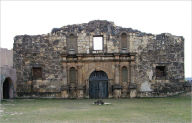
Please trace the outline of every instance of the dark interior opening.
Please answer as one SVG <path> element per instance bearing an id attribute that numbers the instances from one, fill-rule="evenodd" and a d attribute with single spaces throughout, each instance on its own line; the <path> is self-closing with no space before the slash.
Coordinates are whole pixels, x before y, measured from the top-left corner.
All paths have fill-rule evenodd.
<path id="1" fill-rule="evenodd" d="M 166 77 L 166 72 L 165 68 L 167 67 L 163 66 L 156 66 L 156 79 L 165 79 Z"/>
<path id="2" fill-rule="evenodd" d="M 8 78 L 6 79 L 5 80 L 3 84 L 3 99 L 9 99 L 10 97 L 9 93 L 10 87 L 9 79 Z"/>
<path id="3" fill-rule="evenodd" d="M 40 67 L 34 67 L 32 69 L 33 77 L 34 81 L 36 79 L 42 79 L 42 68 Z"/>
<path id="4" fill-rule="evenodd" d="M 89 78 L 89 96 L 90 98 L 99 99 L 108 98 L 108 78 L 107 74 L 103 71 L 96 71 L 92 72 Z"/>

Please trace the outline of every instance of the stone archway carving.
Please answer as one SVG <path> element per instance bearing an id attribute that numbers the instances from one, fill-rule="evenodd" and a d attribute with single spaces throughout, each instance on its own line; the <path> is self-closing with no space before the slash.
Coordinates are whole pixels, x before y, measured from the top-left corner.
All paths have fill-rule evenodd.
<path id="1" fill-rule="evenodd" d="M 88 80 L 90 75 L 91 75 L 92 72 L 97 71 L 103 71 L 108 75 L 108 79 L 113 79 L 112 75 L 114 74 L 110 73 L 112 71 L 108 71 L 106 68 L 98 66 L 98 67 L 90 69 L 91 70 L 88 70 L 86 78 L 86 80 Z"/>

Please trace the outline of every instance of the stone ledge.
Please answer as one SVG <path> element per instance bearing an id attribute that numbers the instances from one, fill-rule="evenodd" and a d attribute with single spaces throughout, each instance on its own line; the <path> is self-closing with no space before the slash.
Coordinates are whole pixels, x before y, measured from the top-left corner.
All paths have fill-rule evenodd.
<path id="1" fill-rule="evenodd" d="M 130 83 L 129 88 L 130 89 L 136 89 L 137 87 L 138 86 L 134 83 Z"/>
<path id="2" fill-rule="evenodd" d="M 121 90 L 122 88 L 122 86 L 118 84 L 114 84 L 116 85 L 112 85 L 112 89 L 115 90 Z"/>

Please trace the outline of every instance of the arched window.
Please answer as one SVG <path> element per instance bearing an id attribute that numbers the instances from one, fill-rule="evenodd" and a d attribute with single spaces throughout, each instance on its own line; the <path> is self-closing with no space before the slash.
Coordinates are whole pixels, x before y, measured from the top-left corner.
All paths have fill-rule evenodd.
<path id="1" fill-rule="evenodd" d="M 75 68 L 73 67 L 71 67 L 69 73 L 69 79 L 70 83 L 75 83 L 77 80 L 77 72 Z"/>
<path id="2" fill-rule="evenodd" d="M 121 36 L 121 47 L 122 49 L 126 49 L 127 47 L 127 34 L 126 33 L 122 33 Z"/>
<path id="3" fill-rule="evenodd" d="M 128 72 L 127 67 L 123 66 L 125 67 L 122 67 L 122 82 L 128 82 Z"/>
<path id="4" fill-rule="evenodd" d="M 67 39 L 67 47 L 68 53 L 72 52 L 73 53 L 77 53 L 77 38 L 74 34 L 70 34 Z"/>

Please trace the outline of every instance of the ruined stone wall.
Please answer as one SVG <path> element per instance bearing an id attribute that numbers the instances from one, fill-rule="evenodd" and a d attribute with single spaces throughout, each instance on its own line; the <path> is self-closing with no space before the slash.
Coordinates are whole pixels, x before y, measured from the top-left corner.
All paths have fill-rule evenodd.
<path id="1" fill-rule="evenodd" d="M 17 75 L 18 79 L 17 84 L 18 88 L 17 92 L 29 92 L 33 91 L 35 92 L 40 90 L 31 90 L 32 83 L 33 84 L 37 86 L 43 86 L 46 90 L 44 91 L 49 92 L 56 92 L 60 91 L 58 87 L 59 85 L 60 87 L 60 83 L 62 80 L 62 68 L 60 60 L 60 56 L 61 50 L 58 48 L 62 47 L 63 49 L 63 46 L 58 43 L 57 40 L 61 38 L 57 37 L 51 36 L 53 37 L 45 36 L 30 36 L 27 35 L 23 36 L 19 36 L 15 38 L 14 47 L 14 66 L 17 70 Z M 33 80 L 32 75 L 32 67 L 42 67 L 43 77 L 42 75 L 42 80 L 35 81 L 31 81 Z M 36 83 L 40 83 L 41 84 L 36 84 Z M 45 83 L 47 84 L 42 84 Z"/>
<path id="2" fill-rule="evenodd" d="M 13 67 L 13 50 L 9 50 L 5 48 L 0 48 L 0 67 L 2 67 L 6 65 L 6 66 Z"/>
<path id="3" fill-rule="evenodd" d="M 184 41 L 183 37 L 179 36 L 175 36 L 167 33 L 161 33 L 163 34 L 148 36 L 142 36 L 142 37 L 134 35 L 132 39 L 131 39 L 133 43 L 131 50 L 137 52 L 136 71 L 136 82 L 138 86 L 138 91 L 142 92 L 140 93 L 156 92 L 157 96 L 161 94 L 164 95 L 162 94 L 172 93 L 176 91 L 180 91 L 180 93 L 183 89 L 183 85 L 179 82 L 184 82 Z M 158 79 L 156 76 L 156 66 L 165 66 L 166 68 L 166 78 L 162 79 Z M 148 95 L 141 95 L 144 96 L 150 96 Z"/>
<path id="4" fill-rule="evenodd" d="M 148 92 L 159 91 L 157 92 L 165 91 L 158 88 L 167 88 L 164 90 L 172 90 L 171 88 L 178 87 L 178 91 L 182 86 L 172 85 L 166 85 L 166 83 L 178 83 L 184 81 L 184 41 L 183 37 L 175 36 L 168 34 L 152 35 L 154 34 L 145 33 L 129 28 L 124 28 L 117 26 L 115 26 L 113 22 L 101 21 L 95 20 L 97 21 L 91 21 L 87 23 L 75 25 L 70 25 L 59 28 L 54 28 L 51 33 L 44 35 L 40 35 L 30 36 L 28 35 L 16 36 L 14 40 L 14 46 L 13 50 L 14 56 L 14 66 L 17 71 L 17 89 L 18 95 L 21 93 L 44 92 L 54 94 L 51 96 L 61 96 L 62 85 L 68 83 L 67 74 L 67 67 L 73 64 L 64 64 L 62 54 L 68 54 L 67 47 L 67 42 L 71 34 L 74 35 L 77 41 L 77 50 L 76 55 L 81 54 L 109 54 L 120 53 L 118 54 L 136 53 L 136 61 L 132 63 L 126 62 L 117 62 L 121 67 L 126 63 L 129 70 L 130 83 L 136 83 L 138 92 Z M 110 75 L 115 73 L 113 69 L 117 61 L 105 63 L 106 65 L 99 65 L 100 63 L 81 64 L 83 65 L 82 69 L 84 78 L 82 79 L 82 83 L 86 83 L 88 69 L 92 70 L 98 67 L 105 68 L 109 64 L 113 65 L 107 69 Z M 93 36 L 103 36 L 103 51 L 93 51 Z M 166 78 L 162 80 L 156 79 L 155 70 L 158 65 L 166 67 Z M 42 67 L 42 71 L 43 75 L 41 80 L 34 80 L 32 77 L 32 67 Z M 121 36 L 123 33 L 127 35 L 127 48 L 122 51 Z M 116 74 L 119 76 L 120 85 L 124 87 L 124 93 L 128 93 L 128 85 L 122 85 L 120 74 Z M 113 83 L 115 83 L 115 74 L 113 77 Z M 78 60 L 74 63 L 78 65 Z M 108 59 L 107 57 L 102 59 Z"/>

